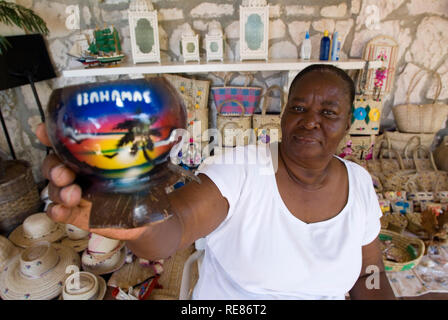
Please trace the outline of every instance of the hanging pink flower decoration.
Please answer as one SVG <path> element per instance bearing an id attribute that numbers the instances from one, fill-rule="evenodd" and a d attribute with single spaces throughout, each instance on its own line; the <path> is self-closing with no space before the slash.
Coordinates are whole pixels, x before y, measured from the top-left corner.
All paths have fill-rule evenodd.
<path id="1" fill-rule="evenodd" d="M 386 80 L 387 74 L 387 68 L 383 67 L 376 70 L 375 75 L 374 84 L 375 88 L 382 88 L 385 78 Z M 385 61 L 387 60 L 387 56 L 383 50 L 377 57 L 377 59 L 381 61 Z"/>

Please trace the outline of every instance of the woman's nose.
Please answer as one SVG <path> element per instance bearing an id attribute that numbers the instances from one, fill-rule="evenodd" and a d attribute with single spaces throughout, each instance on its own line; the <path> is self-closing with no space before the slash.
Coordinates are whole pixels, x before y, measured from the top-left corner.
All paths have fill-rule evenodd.
<path id="1" fill-rule="evenodd" d="M 311 110 L 304 115 L 303 122 L 304 127 L 309 130 L 315 129 L 319 129 L 320 127 L 320 117 L 313 112 Z"/>

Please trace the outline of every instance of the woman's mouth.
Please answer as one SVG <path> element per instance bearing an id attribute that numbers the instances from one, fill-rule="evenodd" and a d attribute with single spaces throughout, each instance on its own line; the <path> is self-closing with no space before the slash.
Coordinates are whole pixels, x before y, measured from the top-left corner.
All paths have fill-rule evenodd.
<path id="1" fill-rule="evenodd" d="M 294 135 L 293 138 L 295 141 L 301 144 L 317 144 L 319 143 L 318 139 L 316 139 L 311 137 L 307 137 L 299 136 Z"/>

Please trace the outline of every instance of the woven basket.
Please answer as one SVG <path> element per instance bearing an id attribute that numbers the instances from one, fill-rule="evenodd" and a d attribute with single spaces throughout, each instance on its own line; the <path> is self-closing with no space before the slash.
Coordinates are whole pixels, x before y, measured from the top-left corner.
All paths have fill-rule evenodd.
<path id="1" fill-rule="evenodd" d="M 165 260 L 163 264 L 163 271 L 158 281 L 162 288 L 155 288 L 149 297 L 150 300 L 178 300 L 180 292 L 184 265 L 189 256 L 195 251 L 194 244 L 185 249 L 178 251 L 171 257 Z M 194 288 L 198 278 L 198 269 L 194 267 L 190 288 Z"/>
<path id="2" fill-rule="evenodd" d="M 413 150 L 413 156 L 418 176 L 417 184 L 419 188 L 419 191 L 425 191 L 434 192 L 440 190 L 448 190 L 448 172 L 438 170 L 433 157 L 432 153 L 426 148 L 422 146 L 419 146 Z M 420 163 L 417 159 L 417 155 L 419 150 L 423 150 L 428 154 L 431 166 L 430 170 L 423 168 Z"/>
<path id="3" fill-rule="evenodd" d="M 225 75 L 223 87 L 212 87 L 211 90 L 214 101 L 216 106 L 222 105 L 222 113 L 227 114 L 236 114 L 240 113 L 239 109 L 239 105 L 230 102 L 236 100 L 242 104 L 246 115 L 252 115 L 258 106 L 261 96 L 262 88 L 249 86 L 253 79 L 253 75 L 250 73 L 242 73 L 246 78 L 245 86 L 229 86 L 228 84 L 233 73 L 232 72 Z"/>
<path id="4" fill-rule="evenodd" d="M 4 169 L 2 177 L 0 177 L 0 234 L 8 234 L 15 228 L 25 220 L 25 218 L 34 213 L 38 212 L 42 204 L 39 194 L 38 189 L 33 177 L 30 163 L 23 160 L 9 160 L 2 163 Z"/>
<path id="5" fill-rule="evenodd" d="M 285 106 L 284 103 L 284 93 L 281 87 L 277 85 L 273 85 L 267 89 L 263 97 L 262 114 L 254 114 L 252 121 L 253 122 L 252 127 L 256 131 L 256 135 L 264 142 L 267 143 L 275 141 L 277 139 L 271 139 L 276 136 L 271 134 L 270 130 L 275 129 L 278 133 L 278 141 L 281 141 L 281 117 Z M 269 95 L 274 90 L 280 91 L 281 109 L 280 113 L 276 114 L 266 114 L 268 105 Z"/>
<path id="6" fill-rule="evenodd" d="M 386 271 L 402 271 L 409 270 L 415 267 L 421 260 L 424 254 L 425 250 L 425 245 L 423 241 L 419 239 L 407 237 L 392 231 L 381 229 L 379 236 L 380 241 L 391 241 L 393 245 L 393 249 L 390 249 L 395 255 L 401 258 L 402 262 L 393 262 L 385 259 L 383 254 L 383 260 Z M 382 242 L 382 248 L 384 245 Z"/>
<path id="7" fill-rule="evenodd" d="M 418 148 L 416 147 L 422 146 L 421 139 L 419 136 L 412 136 L 406 145 L 403 152 L 404 154 L 403 163 L 406 169 L 416 169 L 416 161 L 420 167 L 424 169 L 428 169 L 432 168 L 432 166 L 429 158 L 413 158 L 412 154 L 409 159 L 408 156 L 409 150 L 412 153 L 413 149 Z M 414 145 L 416 142 L 417 144 L 415 147 L 411 148 L 411 145 Z"/>
<path id="8" fill-rule="evenodd" d="M 415 80 L 417 76 L 423 70 L 419 70 L 411 80 L 407 95 L 405 104 L 395 106 L 392 109 L 395 121 L 400 132 L 411 133 L 435 133 L 441 129 L 445 123 L 448 115 L 448 105 L 444 104 L 435 104 L 440 94 L 442 86 L 439 73 L 435 73 L 438 83 L 433 103 L 429 104 L 418 105 L 409 103 L 410 94 L 415 88 L 419 81 L 423 78 L 422 76 Z"/>
<path id="9" fill-rule="evenodd" d="M 385 131 L 382 135 L 377 138 L 376 144 L 374 150 L 374 155 L 377 156 L 378 155 L 381 143 L 384 139 L 387 143 L 388 149 L 392 149 L 398 152 L 402 158 L 402 159 L 406 157 L 405 150 L 412 150 L 419 145 L 422 145 L 430 149 L 435 137 L 434 133 L 427 134 L 405 133 L 400 132 L 396 131 Z M 418 139 L 414 138 L 417 137 Z"/>
<path id="10" fill-rule="evenodd" d="M 235 100 L 231 100 L 229 101 L 223 101 L 217 108 L 217 128 L 221 136 L 222 140 L 222 146 L 229 147 L 240 145 L 246 145 L 253 141 L 255 137 L 252 137 L 253 131 L 249 132 L 252 134 L 250 136 L 246 134 L 248 129 L 251 129 L 252 119 L 252 115 L 245 115 L 244 111 L 244 107 L 239 101 Z M 240 106 L 241 113 L 238 115 L 233 115 L 221 114 L 221 109 L 223 105 L 230 102 L 232 102 Z"/>
<path id="11" fill-rule="evenodd" d="M 382 183 L 385 191 L 397 191 L 395 192 L 406 190 L 405 187 L 412 174 L 416 174 L 416 171 L 411 169 L 404 169 L 404 166 L 401 157 L 398 152 L 393 149 L 390 150 L 391 155 L 395 155 L 395 159 L 399 162 L 399 170 L 390 171 L 388 172 L 384 172 L 380 177 Z"/>

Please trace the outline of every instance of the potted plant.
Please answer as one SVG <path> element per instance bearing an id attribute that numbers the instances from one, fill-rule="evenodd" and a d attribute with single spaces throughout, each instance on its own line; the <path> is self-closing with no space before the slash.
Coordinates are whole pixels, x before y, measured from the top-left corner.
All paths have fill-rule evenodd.
<path id="1" fill-rule="evenodd" d="M 10 26 L 16 26 L 22 29 L 26 32 L 35 32 L 47 35 L 49 31 L 44 20 L 37 15 L 30 9 L 24 7 L 16 3 L 8 2 L 4 0 L 0 0 L 0 22 Z M 5 37 L 0 35 L 0 54 L 7 50 L 9 44 Z"/>

